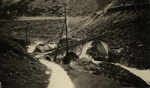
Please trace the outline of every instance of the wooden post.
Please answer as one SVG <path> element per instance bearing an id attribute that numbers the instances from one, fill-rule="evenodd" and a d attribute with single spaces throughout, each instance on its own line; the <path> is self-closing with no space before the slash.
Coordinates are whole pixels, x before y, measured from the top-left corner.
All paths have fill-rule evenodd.
<path id="1" fill-rule="evenodd" d="M 119 11 L 119 8 L 117 8 L 117 11 Z"/>
<path id="2" fill-rule="evenodd" d="M 68 52 L 68 36 L 67 33 L 68 35 L 67 23 L 67 14 L 66 9 L 67 5 L 65 8 L 65 22 L 66 34 L 66 55 Z"/>
<path id="3" fill-rule="evenodd" d="M 25 24 L 26 26 L 26 46 L 28 49 L 27 37 L 27 23 Z"/>
<path id="4" fill-rule="evenodd" d="M 134 6 L 135 11 L 136 10 L 136 6 Z"/>
<path id="5" fill-rule="evenodd" d="M 124 7 L 125 9 L 126 12 L 126 6 Z"/>
<path id="6" fill-rule="evenodd" d="M 129 6 L 130 11 L 131 10 L 131 6 Z"/>
<path id="7" fill-rule="evenodd" d="M 140 4 L 140 9 L 142 9 L 142 6 Z"/>
<path id="8" fill-rule="evenodd" d="M 120 7 L 121 10 L 119 11 L 123 11 L 123 7 Z"/>
<path id="9" fill-rule="evenodd" d="M 57 55 L 59 48 L 60 40 L 61 40 L 63 33 L 64 27 L 63 25 L 62 31 L 60 35 L 60 38 L 58 43 L 57 48 L 54 59 L 54 63 L 56 60 Z"/>
<path id="10" fill-rule="evenodd" d="M 0 88 L 2 88 L 2 85 L 0 81 Z"/>
<path id="11" fill-rule="evenodd" d="M 31 23 L 28 23 L 26 20 L 25 22 L 25 26 L 26 36 L 26 46 L 28 49 L 28 43 L 27 38 L 28 40 L 27 36 L 27 32 L 28 32 L 27 26 Z"/>

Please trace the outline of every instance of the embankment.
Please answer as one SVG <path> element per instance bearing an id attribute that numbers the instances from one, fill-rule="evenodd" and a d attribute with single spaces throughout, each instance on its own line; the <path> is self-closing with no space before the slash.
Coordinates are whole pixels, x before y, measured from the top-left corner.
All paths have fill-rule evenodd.
<path id="1" fill-rule="evenodd" d="M 90 23 L 87 25 L 87 19 L 86 21 L 76 25 L 73 30 L 77 31 L 69 35 L 76 35 L 78 39 L 79 38 L 87 38 L 93 36 L 102 36 L 108 41 L 109 51 L 110 52 L 114 52 L 111 50 L 115 49 L 119 49 L 122 48 L 123 50 L 117 55 L 114 54 L 110 56 L 115 61 L 119 61 L 120 64 L 121 62 L 117 59 L 124 58 L 127 60 L 128 60 L 129 65 L 127 66 L 132 67 L 134 67 L 142 69 L 146 69 L 150 68 L 150 61 L 149 56 L 150 58 L 149 45 L 149 37 L 150 39 L 149 32 L 150 34 L 149 27 L 149 17 L 150 19 L 149 10 L 147 9 L 142 9 L 144 10 L 121 11 L 109 14 L 106 13 L 106 14 L 101 13 L 94 16 L 89 19 L 88 19 Z M 95 18 L 96 16 L 96 20 Z"/>
<path id="2" fill-rule="evenodd" d="M 49 83 L 48 79 L 49 75 L 46 75 L 45 72 L 47 68 L 43 65 L 36 59 L 35 59 L 27 53 L 26 49 L 25 49 L 14 40 L 7 38 L 0 37 L 0 65 L 1 63 L 0 70 L 0 81 L 2 85 L 3 88 L 36 88 L 34 87 L 43 88 L 47 88 L 48 83 Z"/>

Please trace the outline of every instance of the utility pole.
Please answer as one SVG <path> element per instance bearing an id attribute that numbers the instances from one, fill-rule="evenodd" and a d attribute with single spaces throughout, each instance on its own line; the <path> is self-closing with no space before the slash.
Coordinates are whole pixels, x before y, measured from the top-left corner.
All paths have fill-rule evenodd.
<path id="1" fill-rule="evenodd" d="M 8 28 L 8 35 L 6 36 L 10 37 L 11 35 L 12 30 L 13 26 L 11 24 L 7 24 L 11 27 Z"/>
<path id="2" fill-rule="evenodd" d="M 60 38 L 58 43 L 56 53 L 54 59 L 55 63 L 56 61 L 56 59 L 59 48 L 60 41 L 62 37 L 64 28 L 64 26 L 63 24 L 61 35 L 60 33 Z"/>
<path id="3" fill-rule="evenodd" d="M 26 24 L 26 46 L 28 49 L 27 37 L 27 21 Z"/>
<path id="4" fill-rule="evenodd" d="M 25 22 L 25 26 L 26 34 L 26 45 L 27 49 L 28 47 L 27 34 L 28 30 L 27 27 L 30 23 L 29 24 L 26 20 Z"/>
<path id="5" fill-rule="evenodd" d="M 68 44 L 67 31 L 68 33 L 67 26 L 67 14 L 66 9 L 67 5 L 68 4 L 64 3 L 65 9 L 64 7 L 65 13 L 65 21 L 63 26 L 62 31 L 60 35 L 60 37 L 57 47 L 58 45 L 54 59 L 55 63 L 56 61 L 56 59 L 59 48 L 60 41 L 62 37 L 64 28 L 66 31 L 66 55 L 68 52 Z"/>
<path id="6" fill-rule="evenodd" d="M 66 55 L 68 52 L 68 35 L 67 22 L 67 13 L 66 9 L 67 11 L 66 7 L 67 9 L 67 4 L 65 4 L 65 23 L 66 35 Z"/>

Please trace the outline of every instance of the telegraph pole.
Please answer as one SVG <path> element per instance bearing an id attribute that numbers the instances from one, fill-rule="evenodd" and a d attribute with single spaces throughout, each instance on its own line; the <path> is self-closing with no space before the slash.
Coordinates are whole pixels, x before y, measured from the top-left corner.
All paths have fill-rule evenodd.
<path id="1" fill-rule="evenodd" d="M 30 23 L 29 24 L 26 20 L 25 22 L 25 26 L 26 36 L 26 45 L 27 49 L 28 47 L 27 34 L 28 30 L 27 27 Z"/>
<path id="2" fill-rule="evenodd" d="M 57 55 L 59 48 L 60 40 L 61 40 L 63 33 L 64 28 L 66 31 L 66 55 L 68 52 L 68 44 L 67 31 L 68 33 L 67 26 L 67 18 L 66 14 L 67 16 L 66 7 L 67 7 L 66 3 L 64 3 L 65 9 L 64 7 L 65 11 L 65 20 L 62 31 L 60 35 L 60 37 L 57 47 L 58 45 L 54 59 L 55 62 L 56 60 Z"/>
<path id="3" fill-rule="evenodd" d="M 62 37 L 64 29 L 64 25 L 63 24 L 61 35 L 60 33 L 60 38 L 58 43 L 56 53 L 54 59 L 55 62 L 56 60 L 56 59 L 59 48 L 60 41 Z"/>
<path id="4" fill-rule="evenodd" d="M 67 25 L 68 27 L 67 22 L 67 13 L 66 9 L 67 11 L 66 7 L 67 9 L 67 4 L 65 4 L 65 23 L 66 35 L 66 55 L 68 52 L 68 32 Z"/>
<path id="5" fill-rule="evenodd" d="M 27 37 L 27 21 L 26 24 L 26 46 L 28 49 Z"/>

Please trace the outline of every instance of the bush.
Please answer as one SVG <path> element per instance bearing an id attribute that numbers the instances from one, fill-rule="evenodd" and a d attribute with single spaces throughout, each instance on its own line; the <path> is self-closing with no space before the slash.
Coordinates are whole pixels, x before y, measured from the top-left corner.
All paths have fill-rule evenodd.
<path id="1" fill-rule="evenodd" d="M 18 57 L 23 56 L 27 55 L 27 51 L 21 46 L 15 42 L 8 39 L 9 38 L 4 38 L 0 37 L 0 49 L 1 47 L 0 52 L 3 53 L 7 53 L 16 54 L 20 56 Z"/>

